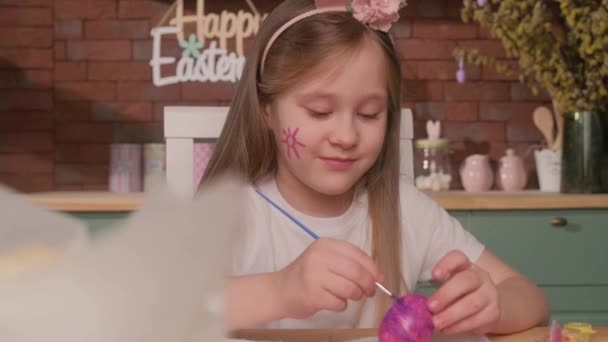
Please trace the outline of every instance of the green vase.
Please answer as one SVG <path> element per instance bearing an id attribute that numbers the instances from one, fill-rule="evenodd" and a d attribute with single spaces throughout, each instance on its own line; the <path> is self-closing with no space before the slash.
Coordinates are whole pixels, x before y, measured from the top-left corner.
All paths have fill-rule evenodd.
<path id="1" fill-rule="evenodd" d="M 605 131 L 604 127 L 606 114 L 594 112 L 582 112 L 568 113 L 564 115 L 564 127 L 561 180 L 561 193 L 598 193 L 602 192 L 605 175 L 602 165 L 606 162 L 605 151 Z"/>
<path id="2" fill-rule="evenodd" d="M 601 174 L 602 190 L 603 193 L 608 193 L 608 115 L 601 115 L 601 119 L 603 123 L 603 139 L 604 145 L 602 163 L 601 170 L 602 170 Z"/>

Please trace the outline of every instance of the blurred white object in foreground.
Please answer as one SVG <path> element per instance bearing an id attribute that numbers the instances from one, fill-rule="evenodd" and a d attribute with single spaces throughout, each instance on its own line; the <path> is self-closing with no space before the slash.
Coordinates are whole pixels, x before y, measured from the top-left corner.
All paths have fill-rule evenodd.
<path id="1" fill-rule="evenodd" d="M 223 283 L 230 260 L 231 250 L 229 243 L 236 232 L 242 210 L 241 181 L 228 177 L 208 185 L 202 193 L 193 200 L 183 199 L 163 187 L 149 193 L 144 200 L 142 208 L 134 213 L 121 228 L 97 240 L 87 250 L 70 252 L 48 265 L 41 266 L 0 281 L 0 341 L 23 342 L 165 342 L 224 341 L 223 302 Z M 2 194 L 0 198 L 0 215 L 19 209 L 17 218 L 36 217 L 42 209 L 30 206 L 15 194 Z M 56 225 L 70 221 L 58 214 L 49 212 L 32 226 L 46 227 L 51 231 Z M 4 219 L 0 225 L 8 224 Z"/>

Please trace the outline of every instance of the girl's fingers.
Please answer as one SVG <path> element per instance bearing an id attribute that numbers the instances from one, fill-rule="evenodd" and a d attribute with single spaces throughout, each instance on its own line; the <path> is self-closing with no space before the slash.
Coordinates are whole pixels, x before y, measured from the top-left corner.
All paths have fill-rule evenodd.
<path id="1" fill-rule="evenodd" d="M 496 322 L 498 318 L 498 309 L 492 306 L 486 306 L 483 310 L 472 315 L 467 318 L 453 324 L 442 330 L 442 333 L 447 334 L 455 334 L 468 333 L 473 331 L 479 333 L 477 334 L 482 334 L 486 333 L 485 328 Z"/>
<path id="2" fill-rule="evenodd" d="M 439 313 L 462 297 L 470 293 L 475 291 L 481 287 L 482 282 L 478 274 L 470 268 L 469 270 L 460 272 L 455 274 L 447 281 L 434 293 L 429 298 L 429 308 L 434 313 Z"/>
<path id="3" fill-rule="evenodd" d="M 351 258 L 365 268 L 369 274 L 371 274 L 375 281 L 380 280 L 382 276 L 379 268 L 367 253 L 361 249 L 346 241 L 338 240 L 332 240 L 332 250 L 337 253 L 344 255 Z"/>
<path id="4" fill-rule="evenodd" d="M 375 290 L 374 285 L 374 279 L 372 274 L 365 268 L 362 265 L 346 256 L 339 254 L 333 254 L 331 262 L 329 264 L 329 271 L 349 281 L 354 285 L 358 287 L 362 294 L 364 293 L 368 296 L 373 295 Z"/>
<path id="5" fill-rule="evenodd" d="M 453 274 L 470 268 L 472 264 L 466 255 L 460 251 L 456 250 L 450 252 L 440 259 L 437 263 L 433 268 L 432 275 L 435 280 L 440 281 L 445 280 Z"/>
<path id="6" fill-rule="evenodd" d="M 434 316 L 433 320 L 436 328 L 440 330 L 444 328 L 449 327 L 461 321 L 466 320 L 484 310 L 490 303 L 490 299 L 484 296 L 480 291 L 475 291 L 477 292 L 470 293 L 454 303 L 438 314 Z"/>

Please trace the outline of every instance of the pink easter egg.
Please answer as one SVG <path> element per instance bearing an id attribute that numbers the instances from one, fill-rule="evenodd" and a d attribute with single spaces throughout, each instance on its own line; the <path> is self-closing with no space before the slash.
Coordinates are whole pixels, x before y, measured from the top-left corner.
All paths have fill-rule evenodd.
<path id="1" fill-rule="evenodd" d="M 466 82 L 466 73 L 465 69 L 459 69 L 456 74 L 456 76 L 457 82 L 461 84 Z"/>
<path id="2" fill-rule="evenodd" d="M 434 330 L 432 315 L 428 308 L 426 298 L 418 294 L 410 294 L 397 299 L 385 315 L 381 323 L 379 331 L 379 342 L 425 342 L 430 341 Z"/>

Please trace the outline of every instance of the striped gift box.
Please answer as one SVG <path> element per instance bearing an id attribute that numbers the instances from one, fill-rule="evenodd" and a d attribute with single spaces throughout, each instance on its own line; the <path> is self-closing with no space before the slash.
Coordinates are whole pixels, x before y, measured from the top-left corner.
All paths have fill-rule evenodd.
<path id="1" fill-rule="evenodd" d="M 198 185 L 205 171 L 212 154 L 215 147 L 215 143 L 194 143 L 193 162 L 193 183 L 195 187 Z"/>
<path id="2" fill-rule="evenodd" d="M 153 188 L 155 184 L 165 181 L 166 159 L 166 148 L 164 143 L 149 143 L 144 145 L 144 190 L 147 191 Z"/>

